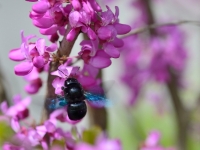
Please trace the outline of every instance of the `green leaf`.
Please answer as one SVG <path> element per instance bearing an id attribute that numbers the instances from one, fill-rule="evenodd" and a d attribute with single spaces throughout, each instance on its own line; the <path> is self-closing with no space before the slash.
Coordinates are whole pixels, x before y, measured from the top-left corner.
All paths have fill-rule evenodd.
<path id="1" fill-rule="evenodd" d="M 6 141 L 9 141 L 14 134 L 14 132 L 10 126 L 10 124 L 9 126 L 6 122 L 0 121 L 0 145 L 4 145 L 2 144 Z"/>
<path id="2" fill-rule="evenodd" d="M 84 131 L 82 135 L 82 140 L 87 143 L 94 145 L 97 137 L 99 136 L 101 132 L 102 132 L 100 128 L 95 126 L 95 127 L 90 128 L 92 129 L 84 130 Z"/>

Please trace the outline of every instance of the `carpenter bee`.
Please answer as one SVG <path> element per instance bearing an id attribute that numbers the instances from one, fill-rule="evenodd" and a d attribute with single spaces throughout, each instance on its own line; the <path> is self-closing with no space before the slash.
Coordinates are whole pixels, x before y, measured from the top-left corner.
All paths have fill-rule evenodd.
<path id="1" fill-rule="evenodd" d="M 58 97 L 51 100 L 49 106 L 48 106 L 50 110 L 55 110 L 66 106 L 69 119 L 74 121 L 82 119 L 86 114 L 87 112 L 87 108 L 85 100 L 86 100 L 91 104 L 94 106 L 99 107 L 105 106 L 108 100 L 106 98 L 104 94 L 100 94 L 89 92 L 84 91 L 82 86 L 78 81 L 77 79 L 70 77 L 65 80 L 64 85 L 62 88 L 63 92 L 64 92 L 64 96 L 58 96 Z"/>

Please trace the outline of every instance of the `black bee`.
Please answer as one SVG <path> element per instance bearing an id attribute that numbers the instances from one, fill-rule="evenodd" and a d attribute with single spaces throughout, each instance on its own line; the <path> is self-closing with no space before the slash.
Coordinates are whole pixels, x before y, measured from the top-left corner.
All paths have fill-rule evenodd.
<path id="1" fill-rule="evenodd" d="M 67 79 L 66 79 L 63 87 L 62 88 L 63 92 L 64 90 L 64 96 L 58 96 L 58 98 L 52 99 L 49 105 L 49 109 L 51 110 L 55 110 L 59 108 L 67 106 L 67 111 L 69 119 L 74 121 L 82 119 L 86 114 L 87 112 L 87 107 L 85 101 L 86 100 L 90 103 L 95 106 L 100 107 L 104 106 L 106 104 L 107 100 L 103 94 L 96 94 L 84 91 L 82 85 L 74 78 L 69 78 Z"/>

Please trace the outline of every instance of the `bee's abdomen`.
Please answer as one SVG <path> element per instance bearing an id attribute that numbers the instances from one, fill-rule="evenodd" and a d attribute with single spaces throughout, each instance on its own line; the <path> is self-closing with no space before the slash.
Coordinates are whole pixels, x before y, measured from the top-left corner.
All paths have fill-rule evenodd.
<path id="1" fill-rule="evenodd" d="M 70 103 L 68 106 L 67 110 L 68 114 L 70 120 L 74 120 L 74 121 L 82 119 L 86 114 L 87 112 L 87 107 L 85 102 L 84 101 L 80 101 L 75 103 Z"/>

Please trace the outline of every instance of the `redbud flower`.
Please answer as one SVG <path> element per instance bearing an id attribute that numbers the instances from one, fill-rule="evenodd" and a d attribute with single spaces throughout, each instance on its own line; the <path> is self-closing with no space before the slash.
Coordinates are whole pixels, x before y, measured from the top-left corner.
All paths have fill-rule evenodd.
<path id="1" fill-rule="evenodd" d="M 80 143 L 76 145 L 75 150 L 122 150 L 122 146 L 120 141 L 119 140 L 115 140 L 109 139 L 106 137 L 101 137 L 96 141 L 95 145 L 91 145 L 86 143 Z"/>
<path id="2" fill-rule="evenodd" d="M 13 130 L 17 132 L 20 128 L 19 121 L 24 119 L 28 117 L 29 115 L 29 110 L 27 108 L 29 105 L 31 101 L 30 97 L 28 97 L 22 100 L 20 95 L 16 95 L 13 99 L 14 105 L 10 107 L 9 108 L 6 102 L 2 102 L 1 105 L 1 110 L 3 113 L 5 115 L 11 118 L 11 126 L 13 129 Z"/>
<path id="3" fill-rule="evenodd" d="M 163 147 L 159 144 L 161 136 L 159 131 L 153 130 L 155 131 L 151 131 L 148 136 L 144 143 L 140 149 L 141 150 L 176 150 L 173 148 L 165 148 Z"/>
<path id="4" fill-rule="evenodd" d="M 74 76 L 72 75 L 76 75 L 77 71 L 78 71 L 79 67 L 68 66 L 71 64 L 72 60 L 70 57 L 65 63 L 60 65 L 58 68 L 59 69 L 55 71 L 50 74 L 53 75 L 58 76 L 53 80 L 52 85 L 55 89 L 55 94 L 62 95 L 63 95 L 63 93 L 62 89 L 61 89 L 64 84 L 64 82 L 66 79 L 67 78 L 71 75 Z"/>
<path id="5" fill-rule="evenodd" d="M 130 98 L 129 104 L 133 105 L 135 102 L 140 92 L 142 86 L 151 80 L 161 83 L 170 81 L 170 76 L 169 69 L 173 70 L 179 76 L 184 71 L 187 55 L 186 49 L 182 43 L 184 43 L 184 36 L 182 31 L 176 27 L 163 27 L 156 30 L 158 34 L 145 39 L 145 45 L 144 43 L 144 39 L 139 36 L 132 36 L 125 39 L 126 45 L 123 47 L 124 51 L 125 72 L 127 73 L 123 75 L 123 80 L 132 91 L 132 95 Z M 180 82 L 181 78 L 180 76 L 179 80 Z"/>
<path id="6" fill-rule="evenodd" d="M 110 66 L 111 64 L 110 56 L 104 51 L 100 49 L 98 49 L 98 42 L 96 39 L 95 41 L 89 40 L 85 40 L 80 43 L 80 44 L 82 47 L 80 52 L 79 53 L 79 54 L 84 61 L 85 63 L 97 68 L 104 68 Z"/>
<path id="7" fill-rule="evenodd" d="M 55 44 L 51 44 L 49 47 L 45 46 L 45 40 L 41 38 L 37 39 L 36 43 L 32 43 L 28 41 L 36 37 L 32 35 L 25 37 L 24 36 L 23 31 L 21 32 L 22 42 L 20 48 L 14 49 L 9 52 L 9 57 L 11 60 L 18 61 L 25 60 L 25 61 L 15 66 L 14 70 L 16 75 L 22 76 L 26 75 L 32 71 L 34 67 L 39 68 L 39 69 L 44 67 L 48 62 L 50 57 L 50 55 L 49 53 L 53 52 L 57 49 L 57 45 Z"/>
<path id="8" fill-rule="evenodd" d="M 39 78 L 39 73 L 37 69 L 37 68 L 34 67 L 32 71 L 32 73 L 31 71 L 28 75 L 24 76 L 24 79 L 28 82 L 29 82 L 25 87 L 25 91 L 30 94 L 34 94 L 38 92 L 42 85 L 42 81 L 40 77 Z"/>
<path id="9" fill-rule="evenodd" d="M 62 4 L 63 2 L 62 0 L 58 1 L 54 1 L 42 0 L 44 1 L 39 1 L 32 6 L 32 10 L 30 14 L 30 18 L 32 19 L 33 23 L 36 27 L 40 28 L 40 32 L 41 34 L 53 36 L 58 35 L 57 33 L 59 32 L 62 36 L 63 34 L 64 36 L 65 26 L 68 22 L 68 16 L 72 9 L 72 5 L 68 4 L 70 5 L 63 6 Z"/>

